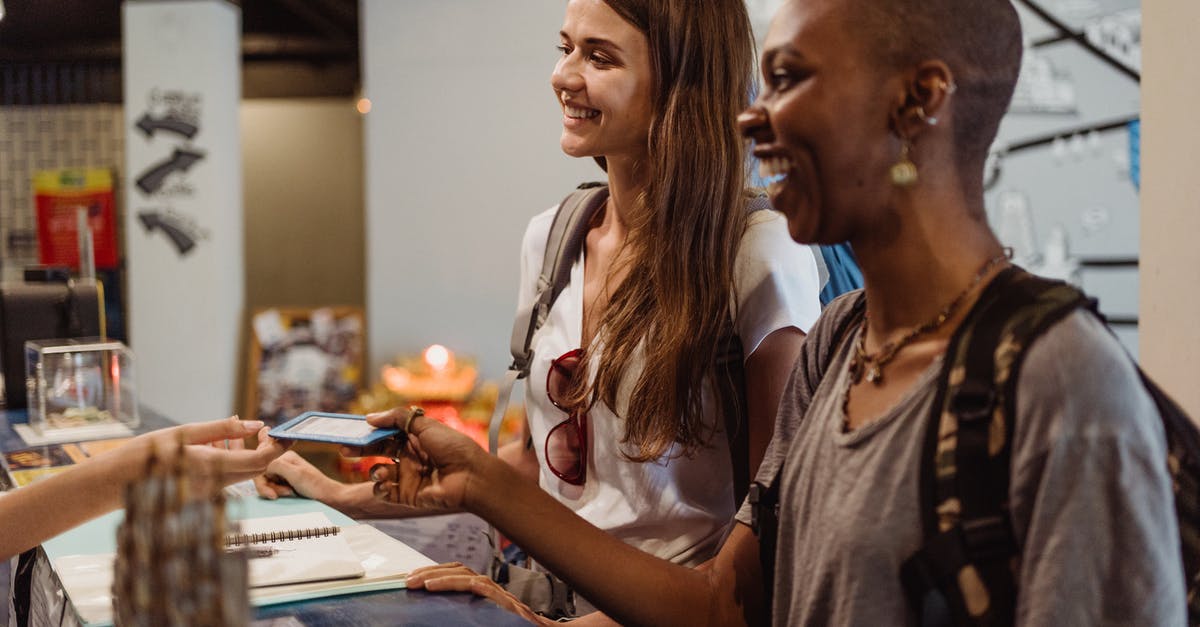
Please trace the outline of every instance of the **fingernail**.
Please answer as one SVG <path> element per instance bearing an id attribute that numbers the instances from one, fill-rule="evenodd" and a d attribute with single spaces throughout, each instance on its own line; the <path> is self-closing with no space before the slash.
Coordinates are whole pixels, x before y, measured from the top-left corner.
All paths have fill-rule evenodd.
<path id="1" fill-rule="evenodd" d="M 264 425 L 263 421 L 257 420 L 251 420 L 247 421 L 241 421 L 241 424 L 244 430 L 248 432 L 256 432 L 261 429 Z"/>

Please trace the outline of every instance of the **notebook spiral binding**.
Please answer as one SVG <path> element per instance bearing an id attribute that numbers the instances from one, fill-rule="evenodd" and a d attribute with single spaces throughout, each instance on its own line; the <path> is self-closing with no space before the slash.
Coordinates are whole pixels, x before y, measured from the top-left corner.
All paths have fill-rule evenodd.
<path id="1" fill-rule="evenodd" d="M 336 526 L 321 527 L 254 533 L 241 533 L 227 534 L 225 542 L 227 547 L 295 540 L 336 535 L 340 533 L 340 527 Z"/>

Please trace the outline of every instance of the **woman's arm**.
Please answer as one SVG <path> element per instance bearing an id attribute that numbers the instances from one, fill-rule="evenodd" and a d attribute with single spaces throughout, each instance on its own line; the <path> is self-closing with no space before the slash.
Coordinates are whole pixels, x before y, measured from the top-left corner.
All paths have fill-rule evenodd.
<path id="1" fill-rule="evenodd" d="M 673 625 L 735 624 L 759 622 L 764 612 L 757 540 L 745 525 L 737 525 L 710 568 L 701 571 L 674 564 L 640 551 L 587 523 L 531 482 L 523 481 L 515 468 L 488 455 L 466 437 L 424 416 L 417 416 L 408 424 L 410 436 L 399 467 L 375 473 L 393 500 L 419 507 L 464 508 L 492 522 L 507 536 L 622 624 Z M 394 412 L 368 417 L 374 426 L 404 426 L 407 416 Z"/>
<path id="2" fill-rule="evenodd" d="M 527 420 L 523 421 L 519 438 L 500 447 L 496 455 L 515 469 L 521 476 L 534 483 L 538 483 L 541 469 L 534 448 L 534 443 L 530 434 Z"/>
<path id="3" fill-rule="evenodd" d="M 261 422 L 230 419 L 191 424 L 156 431 L 138 436 L 123 446 L 40 481 L 0 496 L 0 559 L 25 551 L 81 523 L 120 506 L 125 485 L 143 475 L 151 457 L 168 458 L 176 454 L 180 444 L 193 445 L 229 440 L 240 441 L 258 431 L 259 446 L 254 450 L 246 450 L 239 447 L 228 450 L 205 446 L 186 446 L 184 450 L 189 465 L 224 485 L 253 477 L 261 473 L 272 460 L 284 452 L 285 446 L 267 435 Z"/>
<path id="4" fill-rule="evenodd" d="M 770 333 L 747 358 L 745 364 L 745 376 L 749 425 L 749 477 L 755 477 L 768 445 L 773 435 L 779 403 L 801 351 L 805 334 L 795 327 L 786 327 Z"/>

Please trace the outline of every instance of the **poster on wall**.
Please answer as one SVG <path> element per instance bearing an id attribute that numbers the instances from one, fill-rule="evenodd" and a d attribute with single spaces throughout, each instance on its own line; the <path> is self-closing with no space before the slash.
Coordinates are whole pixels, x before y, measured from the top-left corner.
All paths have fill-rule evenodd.
<path id="1" fill-rule="evenodd" d="M 65 266 L 79 270 L 78 215 L 80 210 L 86 211 L 88 224 L 92 232 L 96 269 L 116 269 L 119 259 L 112 171 L 106 169 L 63 169 L 35 172 L 33 183 L 36 210 L 39 250 L 39 262 L 44 265 Z"/>
<path id="2" fill-rule="evenodd" d="M 249 356 L 246 407 L 242 417 L 262 420 L 271 425 L 279 424 L 306 411 L 347 412 L 363 386 L 365 316 L 361 308 L 350 306 L 313 308 L 270 308 L 257 311 L 253 316 Z"/>

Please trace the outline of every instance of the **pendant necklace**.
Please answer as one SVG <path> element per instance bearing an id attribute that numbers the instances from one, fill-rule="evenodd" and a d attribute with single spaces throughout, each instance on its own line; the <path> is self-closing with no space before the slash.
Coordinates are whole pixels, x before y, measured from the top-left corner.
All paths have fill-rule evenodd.
<path id="1" fill-rule="evenodd" d="M 994 267 L 1010 258 L 1007 249 L 1003 253 L 987 261 L 976 274 L 969 284 L 946 305 L 939 312 L 934 318 L 912 329 L 898 339 L 887 343 L 873 354 L 866 353 L 865 344 L 869 314 L 865 314 L 849 364 L 849 379 L 844 404 L 848 404 L 848 388 L 864 379 L 877 386 L 883 384 L 883 368 L 892 361 L 900 350 L 922 336 L 936 331 L 948 320 L 953 317 L 971 292 Z"/>

